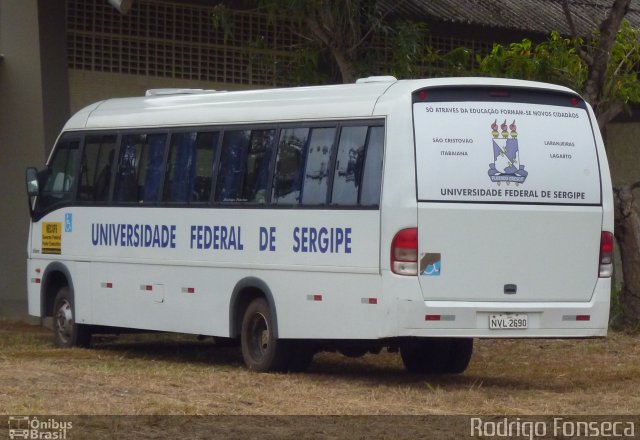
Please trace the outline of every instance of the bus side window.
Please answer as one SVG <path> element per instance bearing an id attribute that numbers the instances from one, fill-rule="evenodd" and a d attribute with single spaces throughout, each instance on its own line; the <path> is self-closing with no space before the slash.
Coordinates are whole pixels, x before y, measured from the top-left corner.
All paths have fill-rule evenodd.
<path id="1" fill-rule="evenodd" d="M 279 204 L 298 204 L 300 200 L 300 196 L 302 185 L 302 177 L 304 165 L 305 147 L 307 143 L 309 128 L 288 128 L 282 130 L 280 136 L 272 196 L 272 202 Z"/>
<path id="2" fill-rule="evenodd" d="M 195 174 L 190 201 L 193 202 L 208 202 L 210 198 L 211 193 L 213 170 L 214 163 L 218 147 L 219 136 L 219 132 L 204 132 L 198 134 L 197 140 L 195 166 Z"/>
<path id="3" fill-rule="evenodd" d="M 115 184 L 114 201 L 121 202 L 137 202 L 137 166 L 139 161 L 144 140 L 144 135 L 123 135 L 120 150 L 117 173 Z"/>
<path id="4" fill-rule="evenodd" d="M 41 212 L 45 211 L 57 205 L 72 201 L 73 197 L 74 180 L 76 179 L 76 171 L 79 148 L 79 140 L 66 140 L 62 139 L 56 146 L 56 150 L 52 159 L 44 173 L 43 180 L 42 191 L 37 203 L 37 210 Z"/>
<path id="5" fill-rule="evenodd" d="M 251 132 L 250 130 L 232 130 L 224 132 L 216 189 L 216 201 L 226 202 L 229 201 L 240 201 L 245 165 Z"/>
<path id="6" fill-rule="evenodd" d="M 186 133 L 177 133 L 172 136 L 168 167 L 164 188 L 163 200 L 171 202 L 207 202 L 210 196 L 213 164 L 219 135 L 218 132 L 190 132 Z"/>
<path id="7" fill-rule="evenodd" d="M 166 134 L 132 134 L 123 136 L 117 172 L 114 200 L 118 202 L 156 202 L 161 181 Z"/>
<path id="8" fill-rule="evenodd" d="M 177 133 L 172 135 L 168 161 L 167 172 L 165 179 L 163 198 L 164 201 L 177 202 L 185 203 L 189 201 L 189 195 L 192 188 L 195 169 L 194 165 L 197 135 L 196 131 L 186 133 Z"/>
<path id="9" fill-rule="evenodd" d="M 268 130 L 253 130 L 251 135 L 250 146 L 246 163 L 246 170 L 241 198 L 250 202 L 263 204 L 266 200 L 266 192 L 268 183 L 269 169 L 272 153 L 274 147 L 276 130 L 273 128 Z"/>
<path id="10" fill-rule="evenodd" d="M 108 200 L 109 191 L 111 179 L 111 172 L 115 155 L 116 141 L 116 135 L 110 135 L 106 136 L 86 136 L 81 163 L 81 172 L 77 197 L 78 201 L 89 202 L 103 202 Z"/>
<path id="11" fill-rule="evenodd" d="M 307 151 L 304 172 L 304 182 L 302 194 L 302 201 L 303 205 L 322 205 L 326 203 L 330 171 L 330 163 L 335 136 L 336 128 L 313 128 L 311 134 Z"/>
<path id="12" fill-rule="evenodd" d="M 225 131 L 223 140 L 216 190 L 216 201 L 227 202 L 241 202 L 264 203 L 266 199 L 266 191 L 268 182 L 269 168 L 276 132 L 275 128 L 266 130 L 255 130 Z"/>
<path id="13" fill-rule="evenodd" d="M 333 184 L 332 199 L 332 204 L 339 205 L 357 205 L 360 182 L 362 174 L 362 169 L 367 131 L 368 127 L 364 126 L 348 126 L 342 128 L 339 143 Z"/>
<path id="14" fill-rule="evenodd" d="M 360 197 L 360 206 L 378 206 L 380 203 L 380 193 L 382 181 L 383 152 L 384 140 L 384 127 L 378 126 L 376 127 L 370 127 L 366 151 L 366 155 L 363 173 Z"/>
<path id="15" fill-rule="evenodd" d="M 138 200 L 141 202 L 157 202 L 161 186 L 164 156 L 167 134 L 148 134 L 147 141 L 144 146 L 138 172 L 139 179 L 138 180 Z"/>

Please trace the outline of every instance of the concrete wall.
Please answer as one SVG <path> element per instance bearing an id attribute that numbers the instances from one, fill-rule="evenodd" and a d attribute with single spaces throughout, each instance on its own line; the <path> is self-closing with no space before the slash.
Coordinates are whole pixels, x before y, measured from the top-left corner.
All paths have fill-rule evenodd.
<path id="1" fill-rule="evenodd" d="M 24 181 L 24 169 L 30 165 L 42 166 L 61 124 L 68 116 L 68 83 L 66 79 L 66 61 L 64 54 L 64 0 L 0 0 L 0 53 L 4 54 L 4 58 L 0 63 L 0 169 L 0 249 L 0 316 L 26 317 L 26 251 L 29 220 Z"/>

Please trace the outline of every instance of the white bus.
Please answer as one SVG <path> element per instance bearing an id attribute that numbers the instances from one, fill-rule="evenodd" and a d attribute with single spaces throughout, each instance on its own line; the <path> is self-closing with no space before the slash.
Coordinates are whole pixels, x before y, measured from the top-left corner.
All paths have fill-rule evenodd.
<path id="1" fill-rule="evenodd" d="M 399 352 L 408 371 L 424 373 L 462 373 L 468 365 L 474 338 L 554 338 L 606 336 L 608 322 L 613 231 L 611 182 L 603 142 L 591 107 L 574 91 L 550 84 L 485 78 L 400 80 L 390 77 L 371 77 L 346 85 L 231 92 L 187 90 L 150 90 L 145 97 L 105 100 L 79 111 L 66 123 L 44 170 L 26 170 L 32 217 L 28 246 L 28 313 L 38 317 L 53 317 L 54 338 L 58 346 L 87 346 L 94 333 L 135 329 L 215 336 L 239 342 L 247 367 L 260 371 L 304 371 L 318 350 L 336 350 L 352 357 L 386 349 Z"/>

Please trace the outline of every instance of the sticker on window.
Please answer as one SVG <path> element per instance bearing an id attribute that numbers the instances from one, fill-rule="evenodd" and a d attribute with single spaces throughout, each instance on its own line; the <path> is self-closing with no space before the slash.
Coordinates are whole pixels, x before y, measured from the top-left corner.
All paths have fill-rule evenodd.
<path id="1" fill-rule="evenodd" d="M 591 122 L 585 109 L 552 105 L 506 102 L 420 102 L 414 104 L 414 114 L 418 197 L 420 201 L 481 202 L 560 204 L 601 204 L 601 196 L 598 159 Z"/>

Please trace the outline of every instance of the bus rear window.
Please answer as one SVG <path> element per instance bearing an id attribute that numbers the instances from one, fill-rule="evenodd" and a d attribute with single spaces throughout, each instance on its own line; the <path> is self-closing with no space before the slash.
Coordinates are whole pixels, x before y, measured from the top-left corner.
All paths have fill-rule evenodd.
<path id="1" fill-rule="evenodd" d="M 482 95 L 470 93 L 471 99 L 457 101 L 464 95 L 451 94 L 451 100 L 446 100 L 446 94 L 431 94 L 427 91 L 420 94 L 413 104 L 418 194 L 419 201 L 557 204 L 577 204 L 596 205 L 601 203 L 599 167 L 592 125 L 585 104 L 573 96 L 555 94 L 547 100 L 544 93 L 513 94 L 506 92 Z"/>

